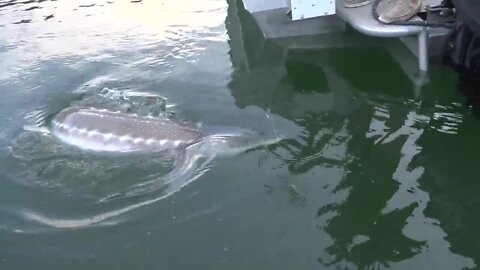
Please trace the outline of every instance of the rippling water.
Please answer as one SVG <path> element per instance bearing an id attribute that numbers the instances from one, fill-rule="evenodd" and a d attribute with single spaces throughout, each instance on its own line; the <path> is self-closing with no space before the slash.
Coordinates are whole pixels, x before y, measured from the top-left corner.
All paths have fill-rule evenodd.
<path id="1" fill-rule="evenodd" d="M 480 224 L 476 211 L 480 204 L 476 153 L 480 131 L 480 122 L 457 86 L 462 84 L 450 69 L 433 67 L 424 86 L 416 84 L 387 52 L 378 47 L 358 47 L 315 50 L 292 50 L 265 40 L 239 2 L 218 0 L 68 1 L 11 1 L 0 1 L 0 177 L 0 269 L 133 269 L 384 269 L 475 269 L 480 262 Z M 182 120 L 216 127 L 233 126 L 285 139 L 268 147 L 196 164 L 197 168 L 171 191 L 168 185 L 151 185 L 173 170 L 176 158 L 169 155 L 112 156 L 85 152 L 62 144 L 50 137 L 22 130 L 40 110 L 50 116 L 71 105 L 86 105 Z M 116 196 L 140 190 L 138 196 Z M 156 189 L 140 189 L 145 185 Z"/>

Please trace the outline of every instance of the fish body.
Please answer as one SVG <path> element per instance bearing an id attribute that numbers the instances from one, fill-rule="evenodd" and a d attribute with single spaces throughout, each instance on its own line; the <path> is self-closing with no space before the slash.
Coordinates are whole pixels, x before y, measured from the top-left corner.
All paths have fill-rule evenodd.
<path id="1" fill-rule="evenodd" d="M 180 147 L 185 147 L 200 140 L 201 136 L 194 125 L 176 121 L 161 118 L 147 117 L 130 114 L 115 112 L 88 107 L 71 107 L 65 109 L 58 113 L 52 121 L 51 128 L 51 133 L 56 137 L 65 143 L 89 150 L 97 151 L 116 152 L 157 152 Z"/>

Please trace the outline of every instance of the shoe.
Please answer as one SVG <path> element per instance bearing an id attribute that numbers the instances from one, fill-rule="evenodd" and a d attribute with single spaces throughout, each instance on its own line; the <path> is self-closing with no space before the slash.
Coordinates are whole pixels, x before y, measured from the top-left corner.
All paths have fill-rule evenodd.
<path id="1" fill-rule="evenodd" d="M 376 12 L 379 16 L 382 14 L 384 14 L 395 6 L 398 0 L 380 0 L 376 8 Z"/>
<path id="2" fill-rule="evenodd" d="M 344 0 L 344 6 L 347 8 L 353 8 L 362 6 L 370 4 L 374 2 L 374 0 Z"/>
<path id="3" fill-rule="evenodd" d="M 420 10 L 422 6 L 422 0 L 395 0 L 395 4 L 391 6 L 391 8 L 385 11 L 380 14 L 379 21 L 384 22 L 382 23 L 388 24 L 401 21 L 406 21 L 410 19 L 416 15 Z"/>

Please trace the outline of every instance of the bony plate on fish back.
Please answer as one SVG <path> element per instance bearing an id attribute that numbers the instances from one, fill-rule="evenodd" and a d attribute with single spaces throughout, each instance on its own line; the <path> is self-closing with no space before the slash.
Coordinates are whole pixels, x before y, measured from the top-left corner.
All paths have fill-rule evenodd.
<path id="1" fill-rule="evenodd" d="M 53 136 L 68 144 L 73 145 L 86 150 L 110 152 L 157 152 L 188 145 L 200 140 L 200 133 L 196 130 L 195 126 L 184 122 L 155 117 L 141 116 L 134 114 L 116 112 L 90 107 L 71 107 L 63 110 L 52 120 L 51 127 L 51 132 Z"/>

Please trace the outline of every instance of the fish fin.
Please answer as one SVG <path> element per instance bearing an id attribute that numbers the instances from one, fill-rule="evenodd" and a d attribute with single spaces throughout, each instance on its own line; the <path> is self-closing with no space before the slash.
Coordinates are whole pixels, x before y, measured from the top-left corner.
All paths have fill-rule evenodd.
<path id="1" fill-rule="evenodd" d="M 26 132 L 27 131 L 35 132 L 45 134 L 49 134 L 51 133 L 49 129 L 47 127 L 47 120 L 51 115 L 52 114 L 48 114 L 47 109 L 43 106 L 42 106 L 28 113 L 24 116 L 25 124 L 24 123 L 23 128 Z"/>
<path id="2" fill-rule="evenodd" d="M 45 126 L 46 124 L 47 113 L 46 113 L 44 108 L 41 107 L 26 114 L 24 118 L 25 120 L 28 124 L 29 125 L 40 127 Z"/>

